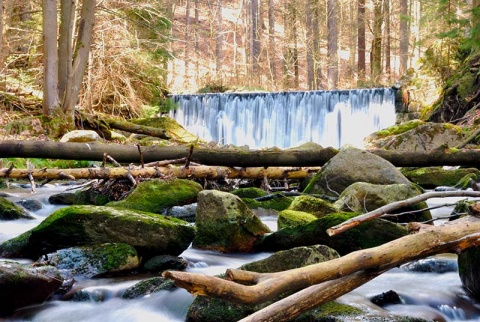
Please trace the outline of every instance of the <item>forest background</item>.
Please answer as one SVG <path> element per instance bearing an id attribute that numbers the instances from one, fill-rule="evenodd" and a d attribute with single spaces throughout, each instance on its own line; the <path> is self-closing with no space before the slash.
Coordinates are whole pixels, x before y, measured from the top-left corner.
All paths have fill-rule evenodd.
<path id="1" fill-rule="evenodd" d="M 0 0 L 1 16 L 0 68 L 0 110 L 20 109 L 33 114 L 40 112 L 46 86 L 46 47 L 59 45 L 57 37 L 48 46 L 47 39 L 57 25 L 46 25 L 47 4 L 61 25 L 65 6 L 72 6 L 71 34 L 79 34 L 83 25 L 82 10 L 89 4 L 94 6 L 93 38 L 86 59 L 86 70 L 81 79 L 78 98 L 73 105 L 89 113 L 101 112 L 116 116 L 133 117 L 153 115 L 163 108 L 172 108 L 164 100 L 169 93 L 266 90 L 272 91 L 355 88 L 392 85 L 406 75 L 422 70 L 421 85 L 433 87 L 436 95 L 425 95 L 424 105 L 432 104 L 466 59 L 479 50 L 479 1 L 441 0 L 360 0 L 356 1 L 336 0 L 182 0 L 97 1 L 91 0 Z M 83 39 L 72 38 L 73 57 L 80 54 Z M 13 121 L 2 116 L 3 122 Z"/>

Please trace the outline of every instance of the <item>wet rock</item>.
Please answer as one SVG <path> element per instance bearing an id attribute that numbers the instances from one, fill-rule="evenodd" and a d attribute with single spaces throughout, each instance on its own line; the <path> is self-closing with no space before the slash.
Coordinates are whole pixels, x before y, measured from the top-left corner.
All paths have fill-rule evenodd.
<path id="1" fill-rule="evenodd" d="M 11 261 L 0 261 L 0 316 L 4 316 L 11 315 L 15 310 L 29 305 L 40 304 L 46 300 L 56 291 L 62 286 L 62 279 L 56 268 L 50 266 L 34 267 Z"/>
<path id="2" fill-rule="evenodd" d="M 150 259 L 144 264 L 143 268 L 148 271 L 153 272 L 161 272 L 167 270 L 184 270 L 188 266 L 188 262 L 183 258 L 169 255 L 160 255 L 154 257 Z"/>
<path id="3" fill-rule="evenodd" d="M 350 185 L 357 182 L 365 182 L 375 184 L 409 184 L 410 182 L 398 169 L 389 162 L 381 158 L 366 151 L 350 146 L 343 146 L 335 156 L 326 163 L 315 177 L 310 182 L 304 190 L 305 193 L 321 195 L 327 197 L 337 197 Z"/>
<path id="4" fill-rule="evenodd" d="M 283 194 L 279 193 L 274 194 L 272 197 L 266 198 L 264 197 L 268 196 L 267 192 L 259 188 L 251 187 L 246 188 L 240 188 L 231 192 L 233 194 L 239 196 L 246 205 L 251 209 L 266 209 L 276 211 L 280 211 L 288 208 L 294 199 L 291 197 L 284 196 Z"/>
<path id="5" fill-rule="evenodd" d="M 30 211 L 35 212 L 42 209 L 43 207 L 42 203 L 40 201 L 32 199 L 23 199 L 21 200 L 16 202 L 17 204 Z"/>
<path id="6" fill-rule="evenodd" d="M 401 298 L 400 297 L 395 291 L 391 290 L 372 297 L 370 300 L 372 303 L 381 307 L 394 304 L 401 304 L 402 302 Z"/>
<path id="7" fill-rule="evenodd" d="M 36 219 L 28 213 L 25 209 L 19 206 L 3 197 L 0 197 L 0 220 L 7 220 L 30 219 Z"/>
<path id="8" fill-rule="evenodd" d="M 401 266 L 401 268 L 408 271 L 424 273 L 437 273 L 458 272 L 458 267 L 457 260 L 444 258 L 430 257 L 432 258 L 427 258 L 411 262 L 407 264 Z"/>
<path id="9" fill-rule="evenodd" d="M 175 206 L 171 208 L 170 208 L 166 211 L 166 215 L 169 216 L 181 219 L 189 222 L 193 222 L 195 221 L 195 217 L 197 205 L 197 203 L 193 203 L 193 204 L 181 206 Z"/>
<path id="10" fill-rule="evenodd" d="M 294 227 L 287 227 L 270 234 L 264 236 L 257 246 L 257 249 L 263 251 L 276 251 L 288 249 L 294 247 L 321 244 L 328 246 L 336 250 L 339 254 L 344 255 L 353 251 L 378 246 L 404 236 L 408 234 L 406 228 L 392 222 L 382 219 L 377 218 L 361 224 L 337 236 L 329 236 L 326 232 L 327 229 L 360 214 L 346 212 L 327 215 L 314 221 L 305 224 L 301 224 Z"/>
<path id="11" fill-rule="evenodd" d="M 148 279 L 139 282 L 125 290 L 121 297 L 125 299 L 132 299 L 151 294 L 156 292 L 168 290 L 172 290 L 177 288 L 172 280 L 169 280 L 162 277 L 153 277 Z"/>
<path id="12" fill-rule="evenodd" d="M 368 212 L 397 201 L 400 201 L 420 195 L 424 192 L 414 184 L 398 184 L 382 185 L 359 182 L 351 185 L 344 190 L 334 205 L 338 210 L 345 211 Z M 384 218 L 395 222 L 404 223 L 413 221 L 420 222 L 427 221 L 433 219 L 429 210 L 418 211 L 429 207 L 425 202 L 420 202 L 414 205 L 401 208 L 391 212 L 393 214 L 403 213 L 399 216 L 392 216 Z"/>
<path id="13" fill-rule="evenodd" d="M 271 232 L 267 225 L 263 224 L 257 215 L 251 211 L 239 197 L 229 193 L 213 190 L 207 190 L 199 193 L 196 219 L 197 233 L 193 242 L 193 246 L 202 249 L 207 249 L 222 252 L 252 252 L 256 243 L 262 235 Z"/>
<path id="14" fill-rule="evenodd" d="M 111 201 L 113 201 L 107 196 L 102 194 L 97 190 L 90 187 L 85 188 L 73 191 L 66 191 L 51 195 L 48 200 L 50 204 L 61 205 L 104 205 Z"/>
<path id="15" fill-rule="evenodd" d="M 466 290 L 468 292 L 475 298 L 480 301 L 480 271 L 479 267 L 480 259 L 480 247 L 472 247 L 462 251 L 458 256 L 458 266 L 459 274 L 462 284 Z"/>
<path id="16" fill-rule="evenodd" d="M 100 245 L 68 248 L 59 250 L 54 253 L 47 254 L 39 263 L 45 263 L 57 267 L 64 279 L 77 278 L 89 278 L 114 273 L 133 270 L 139 266 L 140 260 L 135 250 L 132 246 L 125 244 L 102 244 Z"/>
<path id="17" fill-rule="evenodd" d="M 36 227 L 15 238 L 0 244 L 0 255 L 4 257 L 19 257 L 36 259 L 43 255 L 60 249 L 81 246 L 95 245 L 105 243 L 125 243 L 134 247 L 140 257 L 146 260 L 156 255 L 166 254 L 171 255 L 178 255 L 188 248 L 195 235 L 195 228 L 186 222 L 175 218 L 166 218 L 161 215 L 151 213 L 101 206 L 70 206 L 55 211 Z"/>
<path id="18" fill-rule="evenodd" d="M 185 205 L 196 202 L 198 193 L 203 190 L 203 187 L 199 184 L 191 180 L 181 179 L 175 179 L 173 180 L 156 180 L 144 181 L 138 184 L 134 191 L 124 200 L 108 203 L 107 206 L 125 208 L 150 212 L 160 214 L 164 213 L 169 207 Z"/>

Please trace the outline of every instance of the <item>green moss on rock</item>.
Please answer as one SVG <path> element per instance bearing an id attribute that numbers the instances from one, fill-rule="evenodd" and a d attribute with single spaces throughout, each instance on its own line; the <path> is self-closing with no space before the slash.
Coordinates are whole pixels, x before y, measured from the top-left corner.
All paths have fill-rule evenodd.
<path id="1" fill-rule="evenodd" d="M 330 203 L 322 199 L 307 195 L 301 195 L 293 200 L 291 204 L 288 209 L 290 210 L 294 210 L 306 212 L 311 214 L 318 218 L 319 218 L 325 215 L 337 212 L 337 209 Z"/>
<path id="2" fill-rule="evenodd" d="M 21 207 L 3 197 L 0 197 L 0 220 L 6 220 L 29 219 L 33 219 L 35 218 L 30 215 L 29 215 L 27 211 Z"/>
<path id="3" fill-rule="evenodd" d="M 182 179 L 176 179 L 174 180 L 154 180 L 141 182 L 137 187 L 126 199 L 116 202 L 111 202 L 107 204 L 107 206 L 132 209 L 154 213 L 163 213 L 165 209 L 175 206 L 179 206 L 196 202 L 198 193 L 203 190 L 202 186 L 194 181 Z"/>
<path id="4" fill-rule="evenodd" d="M 287 209 L 282 211 L 278 213 L 277 225 L 279 229 L 296 226 L 302 224 L 308 223 L 317 219 L 317 217 L 309 213 L 301 211 L 291 210 Z"/>
<path id="5" fill-rule="evenodd" d="M 476 180 L 480 178 L 480 169 L 472 168 L 445 169 L 442 167 L 424 167 L 420 168 L 404 168 L 400 170 L 410 181 L 415 183 L 426 189 L 432 189 L 439 186 L 454 186 L 458 184 L 461 179 L 468 175 L 473 174 Z"/>

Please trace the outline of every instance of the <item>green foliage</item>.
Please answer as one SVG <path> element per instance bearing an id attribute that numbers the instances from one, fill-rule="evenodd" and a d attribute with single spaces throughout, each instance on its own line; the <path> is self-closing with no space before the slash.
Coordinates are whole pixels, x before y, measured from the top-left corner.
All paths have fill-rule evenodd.
<path id="1" fill-rule="evenodd" d="M 229 89 L 228 87 L 220 83 L 210 83 L 212 84 L 208 84 L 198 90 L 197 93 L 203 94 L 204 93 L 222 93 L 228 91 Z"/>

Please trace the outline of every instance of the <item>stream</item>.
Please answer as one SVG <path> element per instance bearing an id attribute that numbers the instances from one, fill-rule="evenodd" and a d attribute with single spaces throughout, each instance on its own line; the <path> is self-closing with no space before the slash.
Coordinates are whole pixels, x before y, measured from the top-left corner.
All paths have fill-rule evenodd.
<path id="1" fill-rule="evenodd" d="M 405 270 L 401 267 L 391 270 L 351 292 L 339 298 L 338 301 L 361 308 L 376 315 L 382 314 L 386 316 L 393 314 L 406 315 L 438 321 L 480 321 L 480 304 L 469 298 L 463 289 L 457 272 L 453 271 L 442 273 L 422 273 Z M 129 321 L 184 321 L 188 308 L 194 297 L 182 289 L 158 292 L 139 299 L 125 300 L 120 297 L 124 290 L 141 280 L 152 276 L 142 275 L 133 275 L 120 278 L 100 278 L 77 281 L 70 293 L 83 289 L 96 296 L 100 301 L 77 302 L 54 299 L 41 305 L 21 309 L 5 321 L 57 321 L 64 322 L 97 321 L 108 322 Z M 59 185 L 49 185 L 38 189 L 36 193 L 31 193 L 28 187 L 17 187 L 0 191 L 8 194 L 8 199 L 14 201 L 25 199 L 35 199 L 41 202 L 43 206 L 41 210 L 31 213 L 36 219 L 32 220 L 2 221 L 0 227 L 0 242 L 10 239 L 36 226 L 51 213 L 62 206 L 54 206 L 48 203 L 48 196 L 65 190 L 69 186 Z M 245 263 L 268 257 L 269 253 L 249 254 L 224 254 L 190 248 L 180 255 L 188 261 L 188 271 L 211 275 L 222 273 L 228 268 L 235 268 Z M 381 308 L 371 303 L 369 297 L 393 290 L 401 296 L 404 303 Z M 431 211 L 434 217 L 442 216 L 450 214 L 452 207 L 444 207 Z M 444 198 L 440 200 L 428 200 L 429 206 L 438 204 L 451 203 L 461 198 Z M 276 218 L 271 216 L 261 218 L 271 229 L 276 229 Z M 438 255 L 441 260 L 455 260 L 455 254 Z"/>

